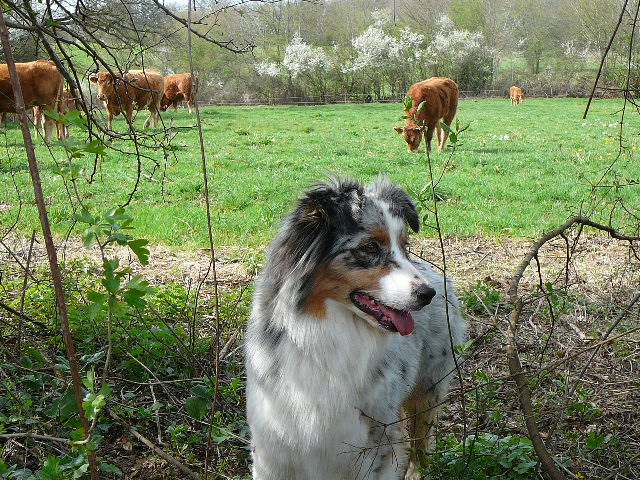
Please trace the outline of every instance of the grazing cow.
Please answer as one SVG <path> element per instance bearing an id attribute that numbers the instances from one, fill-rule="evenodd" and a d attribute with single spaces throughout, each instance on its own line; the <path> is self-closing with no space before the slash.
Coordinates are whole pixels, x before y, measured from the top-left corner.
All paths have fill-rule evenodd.
<path id="1" fill-rule="evenodd" d="M 457 111 L 459 93 L 457 84 L 449 78 L 443 77 L 433 77 L 427 80 L 412 85 L 406 95 L 412 99 L 410 110 L 404 110 L 407 117 L 405 127 L 395 127 L 396 132 L 404 135 L 410 152 L 418 151 L 422 138 L 422 126 L 426 126 L 426 135 L 427 147 L 430 152 L 434 128 L 437 132 L 438 142 L 438 151 L 442 152 L 449 134 L 439 126 L 441 118 L 445 124 L 450 125 Z"/>
<path id="2" fill-rule="evenodd" d="M 107 113 L 108 128 L 112 130 L 112 119 L 122 112 L 131 123 L 134 106 L 137 110 L 148 109 L 150 113 L 144 124 L 143 128 L 147 128 L 153 118 L 153 128 L 157 127 L 161 100 L 164 89 L 164 77 L 156 71 L 146 70 L 131 70 L 126 72 L 118 72 L 113 75 L 108 72 L 100 72 L 89 77 L 90 81 L 97 84 L 98 88 L 97 98 L 104 102 Z"/>
<path id="3" fill-rule="evenodd" d="M 513 106 L 518 104 L 524 101 L 524 95 L 522 89 L 516 86 L 511 86 L 513 87 L 510 87 L 509 93 L 511 101 L 511 105 Z"/>
<path id="4" fill-rule="evenodd" d="M 164 93 L 161 103 L 161 110 L 166 111 L 169 106 L 173 105 L 175 111 L 177 109 L 177 104 L 183 100 L 186 100 L 189 111 L 192 114 L 192 98 L 196 95 L 198 88 L 198 77 L 189 73 L 184 73 L 165 76 Z"/>
<path id="5" fill-rule="evenodd" d="M 36 132 L 40 123 L 44 123 L 44 140 L 48 144 L 55 124 L 55 120 L 46 116 L 35 114 L 35 109 L 42 110 L 52 110 L 56 108 L 63 86 L 64 79 L 55 66 L 54 62 L 47 60 L 38 60 L 33 62 L 21 63 L 16 63 L 16 67 L 26 108 L 34 108 L 34 120 Z M 7 64 L 0 64 L 0 112 L 16 113 L 15 101 Z"/>

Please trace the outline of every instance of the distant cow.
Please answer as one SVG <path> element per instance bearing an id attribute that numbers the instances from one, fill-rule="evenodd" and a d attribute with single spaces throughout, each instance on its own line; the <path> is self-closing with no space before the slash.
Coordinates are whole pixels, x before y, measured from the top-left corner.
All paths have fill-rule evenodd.
<path id="1" fill-rule="evenodd" d="M 73 110 L 77 110 L 77 105 L 76 100 L 68 89 L 64 89 L 61 95 L 58 105 L 58 113 L 62 115 L 66 114 Z M 60 122 L 56 122 L 57 130 L 57 136 L 58 140 L 65 138 L 69 138 L 69 125 Z"/>
<path id="2" fill-rule="evenodd" d="M 26 108 L 37 108 L 43 110 L 55 110 L 63 85 L 63 78 L 52 61 L 46 60 L 38 60 L 33 62 L 21 63 L 16 63 L 16 67 Z M 16 113 L 15 101 L 7 64 L 0 64 L 0 112 Z M 56 121 L 46 116 L 34 116 L 36 131 L 40 122 L 44 122 L 44 139 L 48 144 Z"/>
<path id="3" fill-rule="evenodd" d="M 177 105 L 181 100 L 186 100 L 190 114 L 192 111 L 192 98 L 196 95 L 198 87 L 198 78 L 190 73 L 183 73 L 166 76 L 164 86 L 164 94 L 161 103 L 161 110 L 166 111 L 168 107 L 173 105 L 175 110 L 177 110 Z"/>
<path id="4" fill-rule="evenodd" d="M 73 97 L 68 89 L 63 89 L 59 98 L 56 109 L 58 113 L 63 115 L 68 113 L 69 111 L 77 109 L 75 98 Z M 37 132 L 39 126 L 46 118 L 46 116 L 43 107 L 34 107 L 33 109 L 34 123 Z M 69 138 L 69 125 L 56 121 L 55 122 L 57 133 L 57 139 L 60 140 L 64 138 Z"/>
<path id="5" fill-rule="evenodd" d="M 509 92 L 512 106 L 520 103 L 524 101 L 524 95 L 522 89 L 516 86 L 511 86 Z"/>
<path id="6" fill-rule="evenodd" d="M 427 147 L 430 151 L 434 129 L 437 130 L 438 144 L 438 151 L 442 153 L 448 136 L 448 131 L 441 129 L 440 124 L 441 118 L 445 124 L 450 125 L 457 111 L 459 93 L 457 85 L 451 78 L 442 77 L 434 77 L 415 84 L 410 87 L 406 95 L 412 98 L 412 104 L 409 110 L 404 110 L 407 118 L 405 127 L 394 127 L 397 133 L 403 133 L 408 146 L 408 151 L 418 151 L 422 138 L 422 131 L 421 126 L 426 126 L 426 135 Z"/>
<path id="7" fill-rule="evenodd" d="M 115 76 L 107 72 L 100 72 L 89 77 L 90 81 L 96 83 L 98 87 L 97 97 L 104 102 L 107 113 L 108 128 L 112 130 L 112 119 L 122 112 L 131 123 L 134 106 L 138 111 L 147 108 L 150 113 L 144 124 L 143 128 L 147 128 L 153 118 L 153 127 L 157 127 L 160 105 L 164 89 L 164 77 L 157 72 L 149 70 L 131 70 L 126 72 L 115 72 Z"/>

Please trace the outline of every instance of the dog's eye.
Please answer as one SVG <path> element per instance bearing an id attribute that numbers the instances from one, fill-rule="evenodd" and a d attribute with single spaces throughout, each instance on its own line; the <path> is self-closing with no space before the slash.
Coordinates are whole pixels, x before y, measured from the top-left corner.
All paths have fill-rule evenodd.
<path id="1" fill-rule="evenodd" d="M 360 250 L 365 253 L 370 254 L 377 254 L 379 251 L 379 247 L 377 243 L 375 242 L 368 242 L 360 247 Z"/>

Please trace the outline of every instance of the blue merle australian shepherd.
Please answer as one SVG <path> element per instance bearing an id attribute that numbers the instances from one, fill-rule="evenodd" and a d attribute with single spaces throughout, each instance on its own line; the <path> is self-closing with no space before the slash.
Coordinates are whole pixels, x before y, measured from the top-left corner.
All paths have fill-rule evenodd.
<path id="1" fill-rule="evenodd" d="M 446 396 L 450 376 L 455 367 L 452 346 L 464 342 L 466 329 L 452 285 L 447 283 L 425 263 L 409 256 L 407 249 L 407 225 L 417 233 L 420 224 L 416 206 L 406 192 L 383 178 L 367 186 L 349 179 L 333 179 L 306 192 L 286 219 L 268 252 L 266 265 L 259 279 L 246 336 L 247 415 L 252 437 L 254 480 L 339 480 L 420 478 L 417 468 L 425 457 L 431 427 L 435 422 L 437 408 Z"/>

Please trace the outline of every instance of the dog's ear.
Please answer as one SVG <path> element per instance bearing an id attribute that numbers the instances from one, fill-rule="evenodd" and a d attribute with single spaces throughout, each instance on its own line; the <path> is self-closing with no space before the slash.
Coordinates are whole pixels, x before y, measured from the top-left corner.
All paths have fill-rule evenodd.
<path id="1" fill-rule="evenodd" d="M 312 229 L 328 229 L 335 228 L 348 231 L 356 226 L 362 203 L 363 187 L 359 182 L 349 179 L 332 178 L 330 182 L 318 184 L 303 195 L 299 202 L 296 212 L 297 220 Z"/>
<path id="2" fill-rule="evenodd" d="M 404 189 L 398 187 L 392 183 L 385 177 L 381 177 L 369 187 L 374 193 L 374 195 L 388 203 L 391 213 L 396 216 L 403 218 L 414 232 L 418 232 L 420 227 L 420 220 L 416 205 L 414 201 Z"/>
<path id="3" fill-rule="evenodd" d="M 401 212 L 407 223 L 414 232 L 419 232 L 420 226 L 420 220 L 416 205 L 412 198 L 407 194 L 407 192 L 401 189 L 398 189 L 400 193 L 401 199 Z"/>

